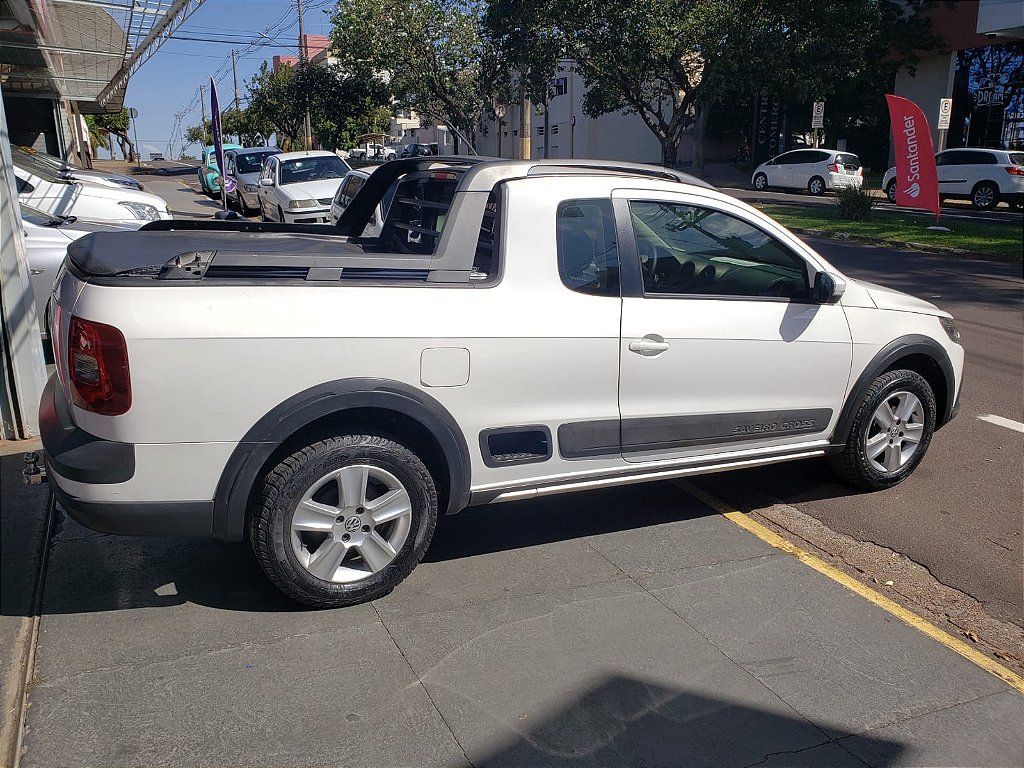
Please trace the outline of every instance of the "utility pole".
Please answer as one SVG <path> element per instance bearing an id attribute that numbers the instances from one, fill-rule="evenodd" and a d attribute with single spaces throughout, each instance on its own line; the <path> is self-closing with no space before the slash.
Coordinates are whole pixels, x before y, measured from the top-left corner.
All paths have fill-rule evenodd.
<path id="1" fill-rule="evenodd" d="M 236 50 L 232 49 L 231 53 L 232 63 L 232 68 L 234 87 L 234 107 L 236 113 L 240 112 L 239 95 L 236 62 Z M 239 144 L 242 143 L 240 134 L 236 134 L 236 138 Z"/>
<path id="2" fill-rule="evenodd" d="M 206 119 L 205 104 L 205 86 L 201 84 L 199 88 L 200 92 L 200 102 L 202 113 L 202 122 L 201 122 L 203 141 L 203 149 L 207 144 L 207 136 L 205 126 Z"/>
<path id="3" fill-rule="evenodd" d="M 300 64 L 305 65 L 308 61 L 308 53 L 306 47 L 303 22 L 303 15 L 302 0 L 296 0 L 297 4 L 298 18 Z M 304 147 L 307 151 L 312 148 L 311 139 L 311 120 L 309 110 L 307 106 L 304 119 Z"/>

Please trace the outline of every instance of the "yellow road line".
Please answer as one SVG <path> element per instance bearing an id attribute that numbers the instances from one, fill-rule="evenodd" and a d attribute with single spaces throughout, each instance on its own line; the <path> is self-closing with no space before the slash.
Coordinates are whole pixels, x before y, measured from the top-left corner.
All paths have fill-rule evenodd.
<path id="1" fill-rule="evenodd" d="M 686 480 L 674 480 L 676 484 L 688 493 L 726 518 L 772 546 L 795 557 L 805 564 L 863 597 L 917 630 L 946 646 L 977 666 L 1001 679 L 1019 692 L 1024 693 L 1024 679 L 1002 665 L 986 656 L 967 643 L 953 636 L 885 596 L 810 553 L 798 547 L 748 516 L 731 508 L 726 504 Z"/>

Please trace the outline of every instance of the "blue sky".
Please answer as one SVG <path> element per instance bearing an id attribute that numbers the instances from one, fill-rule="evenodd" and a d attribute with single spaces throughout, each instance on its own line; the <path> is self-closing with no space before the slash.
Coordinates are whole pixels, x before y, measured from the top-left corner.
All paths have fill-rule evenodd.
<path id="1" fill-rule="evenodd" d="M 218 93 L 223 108 L 233 101 L 233 85 L 229 54 L 233 46 L 241 52 L 245 42 L 228 43 L 178 39 L 172 38 L 130 79 L 124 105 L 139 110 L 136 128 L 141 152 L 145 158 L 152 151 L 166 152 L 177 112 L 195 102 L 199 85 L 208 85 L 210 76 L 219 72 Z M 258 40 L 266 43 L 239 56 L 237 63 L 240 95 L 244 102 L 246 94 L 244 82 L 257 72 L 262 62 L 276 55 L 293 55 L 297 54 L 298 18 L 294 0 L 207 0 L 174 35 L 182 37 L 245 41 Z M 324 12 L 334 7 L 334 0 L 303 0 L 305 33 L 327 35 L 330 30 L 329 16 Z M 184 119 L 184 127 L 198 125 L 202 116 L 196 102 L 195 107 Z M 195 157 L 198 152 L 198 145 L 193 145 L 186 151 Z M 271 43 L 260 37 L 260 32 L 268 32 Z M 206 109 L 209 116 L 209 87 L 206 91 Z"/>

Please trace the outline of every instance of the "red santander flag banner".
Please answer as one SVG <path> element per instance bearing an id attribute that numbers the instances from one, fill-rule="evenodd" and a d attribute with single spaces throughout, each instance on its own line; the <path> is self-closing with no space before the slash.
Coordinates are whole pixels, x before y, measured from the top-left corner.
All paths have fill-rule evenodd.
<path id="1" fill-rule="evenodd" d="M 922 209 L 934 212 L 938 221 L 940 212 L 936 163 L 929 124 L 922 111 L 913 101 L 887 93 L 886 98 L 889 110 L 896 166 L 896 202 L 898 206 Z"/>

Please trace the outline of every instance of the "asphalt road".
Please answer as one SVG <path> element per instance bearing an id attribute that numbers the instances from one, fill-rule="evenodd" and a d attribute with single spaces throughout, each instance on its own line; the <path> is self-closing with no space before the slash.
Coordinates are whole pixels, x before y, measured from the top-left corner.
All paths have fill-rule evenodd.
<path id="1" fill-rule="evenodd" d="M 978 419 L 982 414 L 1024 423 L 1024 379 L 1022 309 L 1024 305 L 1024 285 L 1020 266 L 879 248 L 824 239 L 808 239 L 815 248 L 848 275 L 886 285 L 931 301 L 956 316 L 967 355 L 965 389 L 958 418 L 938 433 L 923 464 L 908 481 L 883 493 L 863 494 L 835 481 L 823 462 L 803 462 L 707 479 L 703 482 L 721 496 L 741 504 L 752 502 L 753 492 L 787 502 L 839 532 L 892 549 L 923 565 L 941 582 L 977 599 L 992 617 L 1024 626 L 1024 604 L 1022 522 L 1024 434 Z M 146 177 L 147 189 L 166 198 L 172 211 L 185 216 L 212 216 L 220 205 L 199 193 L 195 176 Z"/>

